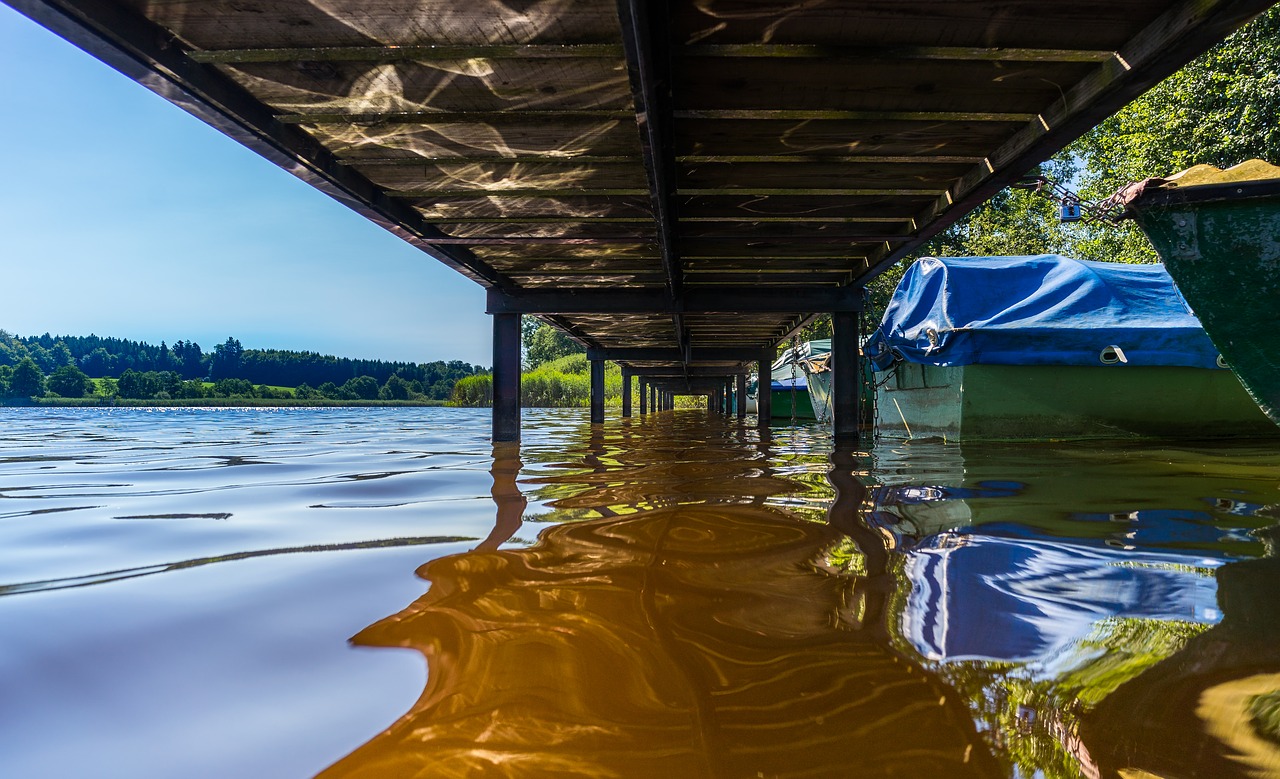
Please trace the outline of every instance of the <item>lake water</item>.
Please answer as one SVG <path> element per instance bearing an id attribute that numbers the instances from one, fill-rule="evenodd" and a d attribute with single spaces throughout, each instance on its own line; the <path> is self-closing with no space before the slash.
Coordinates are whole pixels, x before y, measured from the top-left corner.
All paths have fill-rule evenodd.
<path id="1" fill-rule="evenodd" d="M 0 415 L 0 775 L 19 777 L 615 777 L 1280 776 L 1280 570 L 1272 527 L 1280 518 L 1280 451 L 1272 444 L 881 445 L 836 452 L 818 427 L 776 428 L 764 438 L 752 427 L 686 410 L 590 427 L 581 411 L 526 411 L 522 445 L 489 445 L 487 411 L 455 409 L 1 410 Z"/>

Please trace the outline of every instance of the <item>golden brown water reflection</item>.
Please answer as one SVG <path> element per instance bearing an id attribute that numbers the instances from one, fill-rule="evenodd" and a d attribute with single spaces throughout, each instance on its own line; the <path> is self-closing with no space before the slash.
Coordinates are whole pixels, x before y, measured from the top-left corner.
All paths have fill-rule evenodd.
<path id="1" fill-rule="evenodd" d="M 676 423 L 631 423 L 620 436 L 596 435 L 561 474 L 528 480 L 535 491 L 564 494 L 548 503 L 555 511 L 592 511 L 606 518 L 564 522 L 545 529 L 531 548 L 494 551 L 494 536 L 472 552 L 435 559 L 417 571 L 432 587 L 421 599 L 354 637 L 359 646 L 407 647 L 423 653 L 429 665 L 429 682 L 416 706 L 393 726 L 321 775 L 325 777 L 474 776 L 834 776 L 985 776 L 997 773 L 963 706 L 947 686 L 891 648 L 882 625 L 865 621 L 885 594 L 884 571 L 847 571 L 830 566 L 830 552 L 848 538 L 838 522 L 813 521 L 768 503 L 768 498 L 804 492 L 804 485 L 775 474 L 765 445 L 755 445 L 742 429 L 694 418 L 701 447 Z M 513 477 L 519 470 L 514 448 L 495 448 L 495 496 L 500 534 L 514 533 L 522 504 Z M 840 510 L 856 511 L 866 491 L 851 477 Z"/>

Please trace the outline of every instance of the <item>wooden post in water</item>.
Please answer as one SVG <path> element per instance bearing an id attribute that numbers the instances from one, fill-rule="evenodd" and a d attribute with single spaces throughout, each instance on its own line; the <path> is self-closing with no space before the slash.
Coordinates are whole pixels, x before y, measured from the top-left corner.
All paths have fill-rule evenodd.
<path id="1" fill-rule="evenodd" d="M 832 313 L 833 338 L 832 343 L 832 375 L 831 408 L 835 439 L 843 441 L 857 440 L 859 436 L 859 415 L 860 390 L 858 378 L 860 358 L 859 353 L 859 313 L 850 311 Z"/>
<path id="2" fill-rule="evenodd" d="M 738 419 L 744 419 L 747 412 L 747 374 L 738 374 L 736 377 L 736 411 Z"/>
<path id="3" fill-rule="evenodd" d="M 642 377 L 638 377 L 639 415 L 644 416 L 647 412 L 648 406 L 647 402 L 648 390 L 648 382 Z"/>
<path id="4" fill-rule="evenodd" d="M 767 429 L 771 423 L 771 380 L 772 350 L 766 350 L 761 356 L 757 363 L 758 376 L 757 423 L 758 427 Z"/>
<path id="5" fill-rule="evenodd" d="M 631 395 L 632 389 L 632 377 L 628 369 L 622 368 L 622 406 L 621 417 L 628 418 L 632 416 L 632 399 Z"/>
<path id="6" fill-rule="evenodd" d="M 493 327 L 492 426 L 491 437 L 494 442 L 518 441 L 520 437 L 520 411 L 521 351 L 520 314 L 500 313 L 493 315 Z"/>
<path id="7" fill-rule="evenodd" d="M 592 424 L 600 424 L 604 422 L 604 360 L 590 360 L 590 420 Z"/>

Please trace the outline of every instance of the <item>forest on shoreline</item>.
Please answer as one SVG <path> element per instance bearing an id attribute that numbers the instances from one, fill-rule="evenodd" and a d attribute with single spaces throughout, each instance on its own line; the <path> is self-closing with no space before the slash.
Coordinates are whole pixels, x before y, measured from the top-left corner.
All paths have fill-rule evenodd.
<path id="1" fill-rule="evenodd" d="M 343 358 L 313 352 L 266 349 L 245 349 L 237 339 L 230 338 L 207 353 L 196 342 L 176 341 L 173 346 L 97 336 L 16 336 L 0 329 L 0 399 L 7 405 L 386 405 L 444 405 L 458 380 L 484 373 L 486 369 L 457 360 L 416 363 Z"/>

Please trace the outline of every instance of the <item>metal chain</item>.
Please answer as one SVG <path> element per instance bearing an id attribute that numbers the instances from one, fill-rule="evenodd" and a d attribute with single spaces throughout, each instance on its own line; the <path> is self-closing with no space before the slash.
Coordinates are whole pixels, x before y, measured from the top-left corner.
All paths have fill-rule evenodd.
<path id="1" fill-rule="evenodd" d="M 799 344 L 798 335 L 793 336 L 790 354 L 791 380 L 791 425 L 794 429 L 797 423 L 797 393 L 796 382 L 798 377 L 797 372 L 797 357 L 799 349 Z"/>

